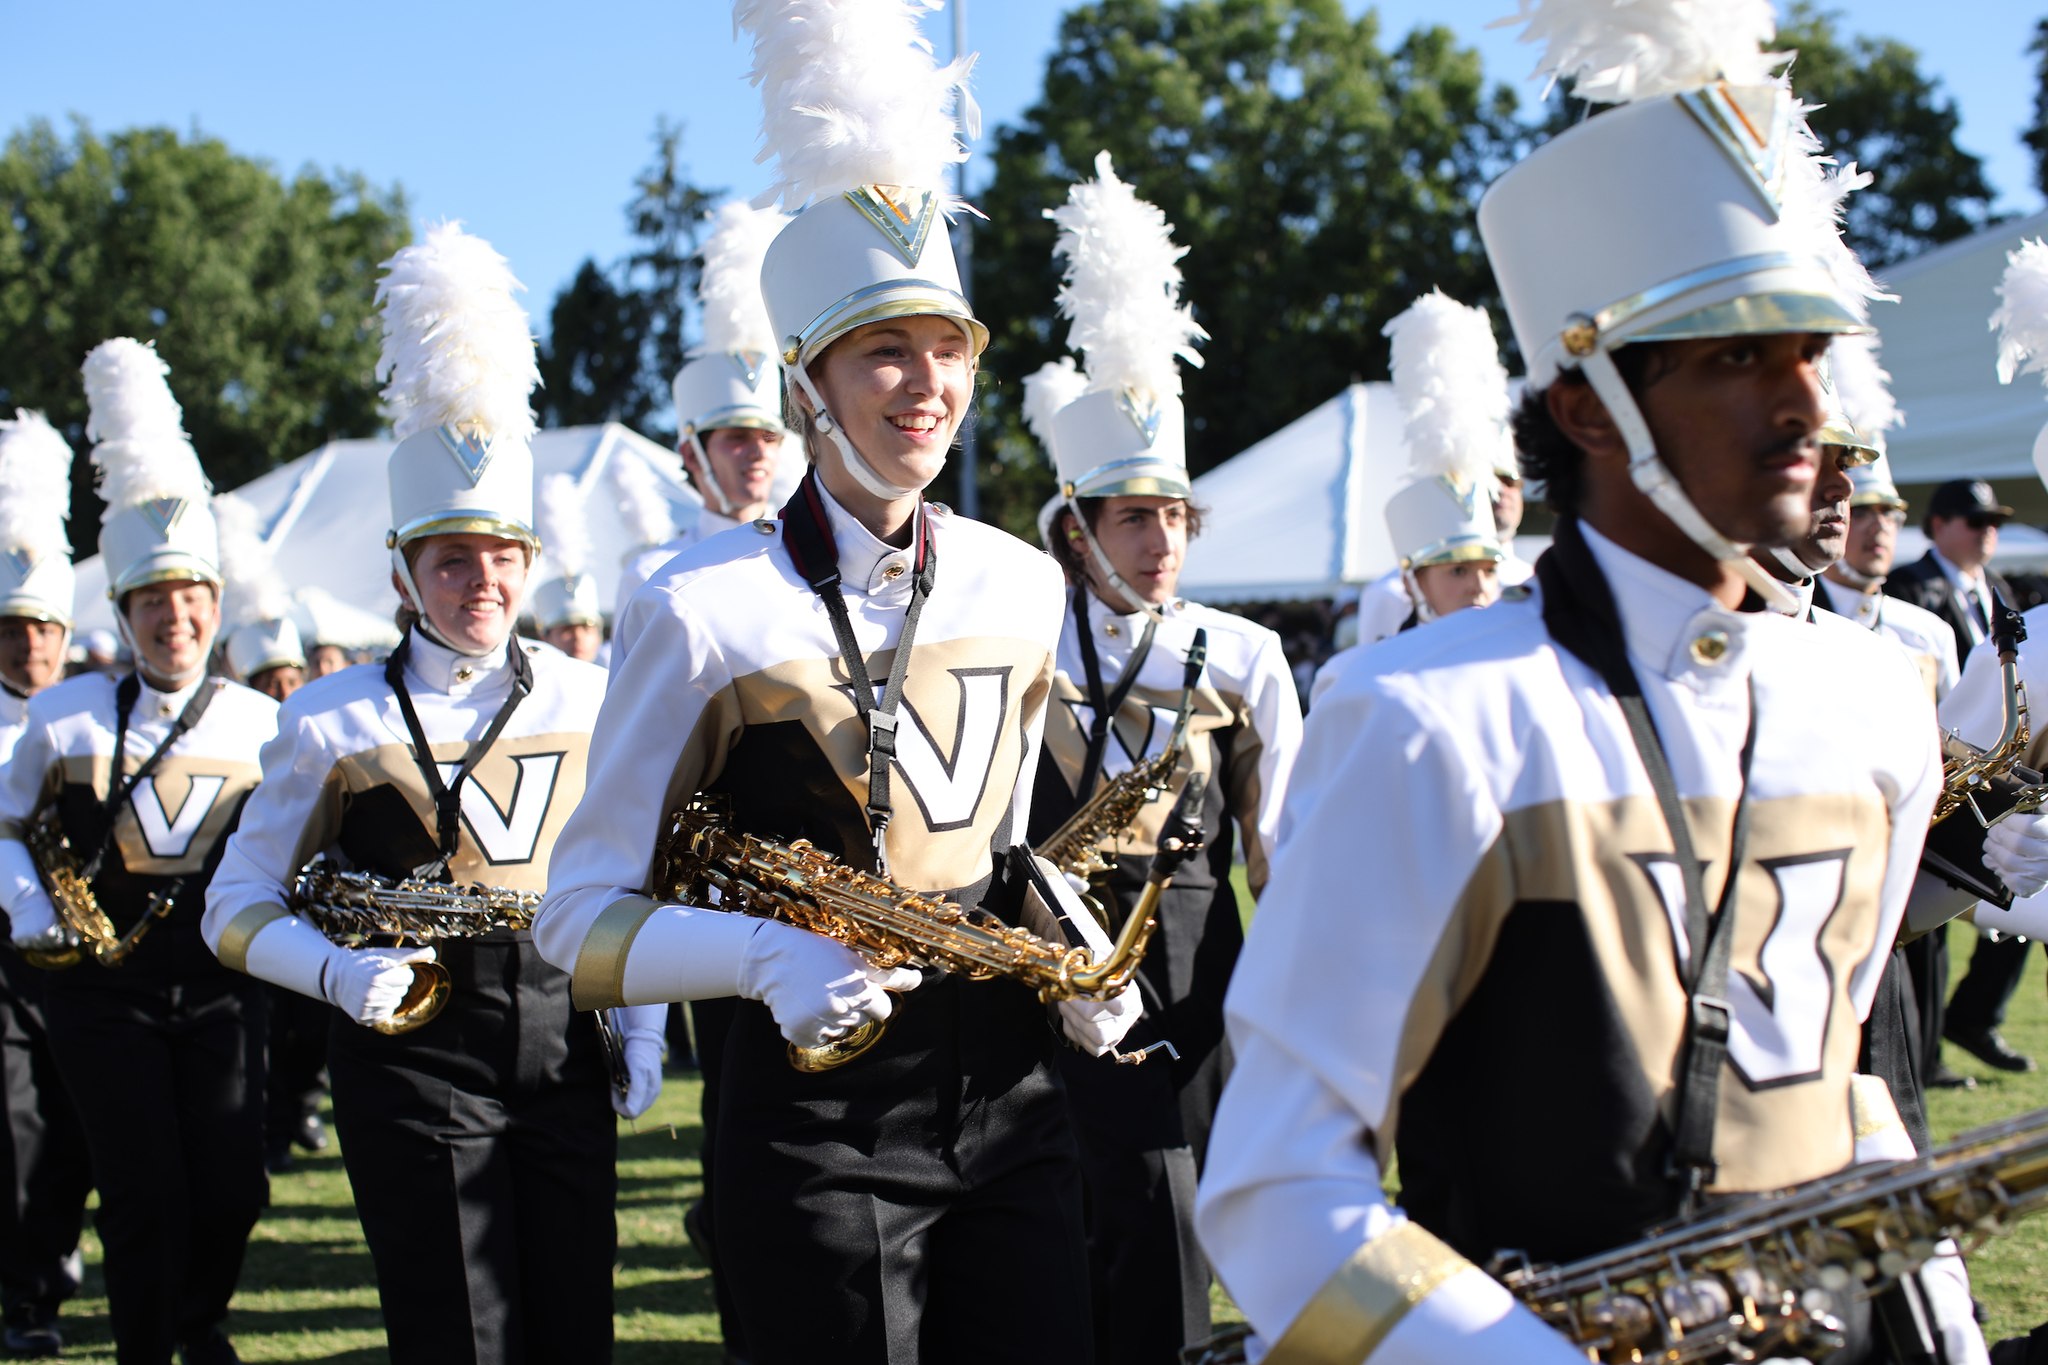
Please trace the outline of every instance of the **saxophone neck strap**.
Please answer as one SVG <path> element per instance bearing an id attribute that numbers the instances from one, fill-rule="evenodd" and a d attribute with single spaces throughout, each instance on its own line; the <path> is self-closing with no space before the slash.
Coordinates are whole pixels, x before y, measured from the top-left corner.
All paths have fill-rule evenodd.
<path id="1" fill-rule="evenodd" d="M 1123 667 L 1115 689 L 1105 697 L 1101 666 L 1091 632 L 1088 609 L 1089 590 L 1084 581 L 1074 584 L 1072 603 L 1089 704 L 1093 710 L 1082 771 L 1076 789 L 1076 799 L 1085 802 L 1092 794 L 1100 774 L 1112 722 L 1135 685 L 1153 642 L 1158 621 L 1149 616 Z"/>
<path id="2" fill-rule="evenodd" d="M 1593 668 L 1616 698 L 1668 828 L 1685 893 L 1687 1018 L 1680 1052 L 1668 1174 L 1676 1186 L 1679 1212 L 1688 1216 L 1718 1172 L 1713 1147 L 1719 1093 L 1733 1023 L 1727 988 L 1737 908 L 1736 892 L 1745 855 L 1751 812 L 1750 779 L 1757 734 L 1756 690 L 1753 676 L 1748 686 L 1748 725 L 1740 756 L 1740 791 L 1734 812 L 1724 882 L 1718 903 L 1710 917 L 1700 861 L 1667 756 L 1630 661 L 1613 595 L 1573 518 L 1560 521 L 1553 544 L 1537 565 L 1546 628 L 1559 645 Z"/>
<path id="3" fill-rule="evenodd" d="M 124 773 L 125 745 L 132 713 L 140 697 L 141 681 L 138 673 L 130 672 L 117 683 L 115 702 L 116 723 L 107 794 L 101 805 L 101 831 L 96 849 L 83 865 L 82 876 L 89 882 L 96 878 L 114 842 L 117 813 L 140 782 L 153 773 L 170 749 L 200 722 L 221 685 L 213 679 L 204 677 L 173 723 L 164 739 L 132 773 Z"/>
<path id="4" fill-rule="evenodd" d="M 413 870 L 412 876 L 428 881 L 445 879 L 461 844 L 460 790 L 510 721 L 515 711 L 534 687 L 531 662 L 515 637 L 507 640 L 506 649 L 513 676 L 509 692 L 480 738 L 469 746 L 451 783 L 443 780 L 405 679 L 404 666 L 410 654 L 411 632 L 406 634 L 385 662 L 385 680 L 392 689 L 409 734 L 414 761 L 432 801 L 436 817 L 437 860 Z"/>
<path id="5" fill-rule="evenodd" d="M 876 873 L 889 877 L 885 835 L 893 814 L 889 771 L 896 754 L 898 714 L 921 611 L 935 584 L 937 553 L 935 537 L 922 500 L 913 515 L 915 558 L 910 599 L 892 663 L 879 702 L 844 599 L 836 541 L 817 486 L 816 469 L 809 471 L 780 515 L 786 526 L 784 541 L 795 569 L 825 606 L 850 683 L 854 704 L 867 729 L 868 798 L 865 809 L 872 835 Z"/>

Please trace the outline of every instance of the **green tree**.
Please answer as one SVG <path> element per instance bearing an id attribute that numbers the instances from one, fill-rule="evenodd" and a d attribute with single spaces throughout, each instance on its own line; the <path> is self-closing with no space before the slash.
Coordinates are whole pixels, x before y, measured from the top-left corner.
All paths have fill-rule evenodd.
<path id="1" fill-rule="evenodd" d="M 1868 264 L 1876 268 L 1978 230 L 1993 221 L 1993 193 L 1980 158 L 1956 145 L 1959 114 L 1938 80 L 1920 71 L 1918 52 L 1895 39 L 1843 35 L 1840 12 L 1819 10 L 1810 0 L 1795 0 L 1774 46 L 1797 53 L 1791 71 L 1795 89 L 1805 101 L 1821 105 L 1808 120 L 1831 154 L 1874 175 L 1874 184 L 1849 200 L 1845 235 Z"/>
<path id="2" fill-rule="evenodd" d="M 2033 121 L 2021 137 L 2033 154 L 2035 166 L 2035 188 L 2048 194 L 2048 18 L 2037 22 L 2035 34 L 2027 49 L 2036 56 L 2036 80 Z"/>
<path id="3" fill-rule="evenodd" d="M 701 266 L 699 239 L 703 217 L 720 196 L 690 184 L 680 160 L 682 129 L 663 120 L 654 132 L 655 153 L 635 181 L 635 196 L 625 209 L 636 247 L 606 267 L 587 257 L 552 304 L 550 332 L 539 357 L 544 386 L 539 398 L 543 423 L 557 426 L 614 420 L 658 437 L 674 435 L 653 420 L 670 405 L 670 383 L 687 353 L 688 312 Z"/>
<path id="4" fill-rule="evenodd" d="M 371 434 L 382 425 L 373 373 L 380 344 L 371 288 L 377 266 L 410 238 L 401 191 L 377 189 L 357 173 L 303 170 L 287 181 L 265 162 L 237 155 L 217 139 L 139 128 L 100 137 L 78 122 L 67 139 L 41 119 L 10 136 L 0 157 L 0 409 L 41 408 L 79 451 L 72 535 L 83 553 L 96 543 L 97 512 L 84 441 L 86 406 L 78 370 L 88 349 L 110 336 L 127 335 L 156 342 L 196 448 L 217 487 L 233 487 L 330 439 Z"/>
<path id="5" fill-rule="evenodd" d="M 1203 369 L 1186 371 L 1190 465 L 1203 471 L 1336 393 L 1353 377 L 1386 374 L 1385 322 L 1432 285 L 1470 303 L 1497 299 L 1472 220 L 1477 196 L 1523 138 L 1512 92 L 1485 84 L 1477 57 L 1441 28 L 1422 28 L 1386 49 L 1373 11 L 1351 19 L 1336 0 L 1095 0 L 1065 15 L 1038 101 L 995 139 L 993 179 L 978 200 L 990 221 L 973 223 L 975 308 L 992 326 L 983 412 L 984 445 L 1009 458 L 983 462 L 984 515 L 1025 534 L 1052 481 L 1017 418 L 1022 376 L 1065 351 L 1065 326 L 1054 314 L 1053 226 L 1042 217 L 1105 148 L 1140 195 L 1161 207 L 1185 246 L 1186 295 L 1210 336 Z"/>

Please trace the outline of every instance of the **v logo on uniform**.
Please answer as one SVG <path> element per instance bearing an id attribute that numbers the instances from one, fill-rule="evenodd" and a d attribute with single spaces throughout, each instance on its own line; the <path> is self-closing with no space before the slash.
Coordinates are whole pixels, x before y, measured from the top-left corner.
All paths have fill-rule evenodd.
<path id="1" fill-rule="evenodd" d="M 493 865 L 531 863 L 548 814 L 564 753 L 544 753 L 514 756 L 515 780 L 507 799 L 502 805 L 479 781 L 474 773 L 463 783 L 460 793 L 460 807 L 465 828 L 487 862 Z M 453 781 L 461 765 L 451 762 L 438 764 L 444 782 Z"/>
<path id="2" fill-rule="evenodd" d="M 184 858 L 227 782 L 224 776 L 193 775 L 185 796 L 174 817 L 165 811 L 154 774 L 137 781 L 131 793 L 131 806 L 146 845 L 153 857 L 169 860 Z"/>
<path id="3" fill-rule="evenodd" d="M 1162 752 L 1178 718 L 1178 709 L 1146 705 L 1142 724 L 1133 720 L 1138 708 L 1127 701 L 1110 727 L 1112 743 L 1103 756 L 1102 776 L 1111 777 L 1130 767 L 1155 757 Z M 1069 699 L 1067 704 L 1083 736 L 1091 733 L 1095 717 L 1095 707 L 1086 701 Z"/>
<path id="4" fill-rule="evenodd" d="M 902 715 L 909 723 L 898 725 L 895 769 L 917 804 L 929 830 L 937 832 L 970 826 L 984 796 L 1008 711 L 1009 666 L 949 669 L 957 685 L 957 705 L 951 752 L 942 752 L 933 730 L 906 695 L 902 702 Z"/>

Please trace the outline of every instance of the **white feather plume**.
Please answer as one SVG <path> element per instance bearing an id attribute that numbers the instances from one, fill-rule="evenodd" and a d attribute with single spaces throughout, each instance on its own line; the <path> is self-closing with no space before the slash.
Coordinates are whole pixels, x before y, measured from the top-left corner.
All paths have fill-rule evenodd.
<path id="1" fill-rule="evenodd" d="M 955 128 L 976 137 L 978 118 L 966 89 L 973 53 L 940 66 L 918 26 L 923 17 L 942 8 L 941 0 L 736 0 L 734 25 L 753 41 L 752 83 L 761 90 L 764 112 L 758 163 L 774 162 L 774 183 L 758 202 L 780 200 L 791 209 L 870 183 L 943 191 L 951 168 L 969 155 Z M 948 196 L 947 213 L 963 205 Z"/>
<path id="2" fill-rule="evenodd" d="M 1898 409 L 1890 388 L 1891 376 L 1879 363 L 1880 342 L 1875 334 L 1837 336 L 1829 348 L 1830 376 L 1844 416 L 1858 433 L 1883 449 L 1885 433 L 1901 424 L 1905 415 Z"/>
<path id="3" fill-rule="evenodd" d="M 1551 83 L 1568 79 L 1577 98 L 1596 103 L 1627 103 L 1703 87 L 1722 79 L 1737 85 L 1766 84 L 1790 54 L 1763 50 L 1775 35 L 1774 0 L 1518 0 L 1517 12 L 1492 26 L 1523 26 L 1520 42 L 1544 45 L 1533 74 Z"/>
<path id="4" fill-rule="evenodd" d="M 775 355 L 780 348 L 761 288 L 762 266 L 768 247 L 790 218 L 779 211 L 733 201 L 722 205 L 710 218 L 711 230 L 705 241 L 699 295 L 703 310 L 702 340 L 692 355 L 754 352 Z"/>
<path id="5" fill-rule="evenodd" d="M 1023 380 L 1022 414 L 1028 428 L 1050 458 L 1052 448 L 1052 422 L 1055 415 L 1087 390 L 1087 378 L 1078 370 L 1070 357 L 1062 357 L 1056 361 L 1047 363 Z"/>
<path id="6" fill-rule="evenodd" d="M 2038 238 L 2027 240 L 2007 255 L 2007 265 L 1997 291 L 2002 303 L 1989 319 L 1990 328 L 1999 333 L 1997 373 L 2001 383 L 2010 383 L 2018 373 L 2038 373 L 2048 385 L 2048 244 Z"/>
<path id="7" fill-rule="evenodd" d="M 0 548 L 23 551 L 36 560 L 52 554 L 68 555 L 71 549 L 65 525 L 70 513 L 70 476 L 73 454 L 67 443 L 39 412 L 17 410 L 13 420 L 0 420 Z"/>
<path id="8" fill-rule="evenodd" d="M 152 347 L 130 338 L 113 338 L 90 351 L 82 367 L 89 408 L 88 437 L 97 443 L 91 457 L 97 469 L 99 493 L 107 505 L 107 514 L 151 500 L 174 498 L 202 501 L 212 492 L 197 456 L 182 427 L 182 412 L 167 383 L 168 368 Z"/>
<path id="9" fill-rule="evenodd" d="M 1847 242 L 1842 232 L 1848 196 L 1872 183 L 1873 177 L 1852 163 L 1839 165 L 1810 127 L 1806 116 L 1819 106 L 1797 104 L 1782 193 L 1784 220 L 1811 252 L 1826 263 L 1840 291 L 1863 317 L 1867 317 L 1869 302 L 1895 301 L 1896 296 L 1885 291 Z"/>
<path id="10" fill-rule="evenodd" d="M 1069 347 L 1083 354 L 1089 391 L 1131 390 L 1156 397 L 1176 396 L 1182 391 L 1177 359 L 1198 367 L 1203 363 L 1194 346 L 1208 335 L 1193 319 L 1190 307 L 1181 301 L 1182 273 L 1177 263 L 1187 250 L 1174 243 L 1162 210 L 1138 198 L 1132 188 L 1115 176 L 1108 151 L 1095 158 L 1096 181 L 1072 185 L 1066 204 L 1045 212 L 1060 228 L 1054 253 L 1065 260 L 1065 277 L 1057 298 L 1061 313 L 1070 320 Z"/>
<path id="11" fill-rule="evenodd" d="M 1383 334 L 1390 338 L 1392 378 L 1402 410 L 1412 477 L 1419 479 L 1447 476 L 1464 486 L 1478 485 L 1491 496 L 1497 485 L 1496 470 L 1511 453 L 1508 380 L 1487 313 L 1432 290 L 1387 324 Z"/>
<path id="12" fill-rule="evenodd" d="M 628 553 L 666 542 L 676 534 L 670 504 L 654 471 L 637 458 L 620 456 L 611 463 L 610 482 L 616 496 L 616 505 L 631 541 Z"/>
<path id="13" fill-rule="evenodd" d="M 383 312 L 384 341 L 377 369 L 397 439 L 445 426 L 493 439 L 530 440 L 536 424 L 528 401 L 540 378 L 527 316 L 513 295 L 524 288 L 491 245 L 451 222 L 428 228 L 423 241 L 403 248 L 384 264 L 375 297 Z"/>
<path id="14" fill-rule="evenodd" d="M 536 514 L 543 553 L 556 576 L 571 577 L 583 575 L 589 568 L 591 543 L 583 496 L 574 477 L 565 473 L 552 473 L 541 479 L 537 492 Z"/>
<path id="15" fill-rule="evenodd" d="M 220 567 L 224 581 L 223 614 L 228 626 L 283 620 L 292 614 L 293 601 L 277 569 L 273 548 L 264 540 L 263 519 L 252 504 L 236 493 L 216 495 L 212 505 L 219 538 Z"/>

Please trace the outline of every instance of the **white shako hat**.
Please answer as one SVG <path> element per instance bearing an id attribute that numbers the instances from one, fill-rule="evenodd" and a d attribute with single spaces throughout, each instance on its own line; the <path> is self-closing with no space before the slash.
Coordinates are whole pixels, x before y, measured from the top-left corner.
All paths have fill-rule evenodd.
<path id="1" fill-rule="evenodd" d="M 1504 449 L 1512 450 L 1507 380 L 1487 314 L 1432 290 L 1387 324 L 1393 381 L 1404 416 L 1404 432 L 1410 463 L 1407 482 L 1391 496 L 1385 513 L 1391 539 L 1404 570 L 1467 561 L 1499 562 L 1503 558 L 1492 511 Z"/>
<path id="2" fill-rule="evenodd" d="M 753 38 L 752 83 L 761 89 L 764 111 L 759 161 L 775 163 L 775 182 L 757 203 L 779 200 L 796 213 L 767 249 L 760 280 L 785 378 L 805 391 L 818 411 L 817 428 L 833 442 L 853 477 L 874 496 L 892 499 L 915 493 L 885 481 L 861 458 L 828 413 L 805 369 L 831 341 L 862 325 L 896 317 L 939 316 L 956 322 L 977 357 L 989 338 L 965 297 L 946 220 L 968 207 L 945 188 L 951 169 L 968 155 L 955 130 L 978 136 L 978 114 L 965 90 L 973 55 L 939 66 L 917 25 L 938 0 L 736 0 L 735 25 Z"/>
<path id="3" fill-rule="evenodd" d="M 723 428 L 752 428 L 780 436 L 786 431 L 782 418 L 781 375 L 776 357 L 780 347 L 761 292 L 762 268 L 769 245 L 789 220 L 782 212 L 734 201 L 723 204 L 710 218 L 710 231 L 704 243 L 698 294 L 703 311 L 703 337 L 671 384 L 680 436 L 695 449 L 709 486 L 700 490 L 719 512 L 729 515 L 736 505 L 719 481 L 703 443 L 704 434 Z"/>
<path id="4" fill-rule="evenodd" d="M 182 413 L 166 381 L 169 369 L 151 346 L 129 338 L 113 338 L 92 349 L 84 361 L 83 376 L 90 412 L 86 435 L 96 443 L 92 454 L 104 503 L 100 544 L 107 575 L 107 596 L 116 603 L 131 590 L 155 582 L 198 581 L 219 585 L 218 536 L 210 506 L 211 490 L 196 453 L 182 427 Z"/>
<path id="5" fill-rule="evenodd" d="M 2007 256 L 2007 266 L 1997 290 L 2001 302 L 1990 318 L 1990 327 L 1999 333 L 1997 373 L 2001 383 L 2010 383 L 2019 373 L 2037 373 L 2048 385 L 2048 244 L 2037 238 L 2026 240 Z M 2044 425 L 2033 446 L 2033 462 L 2044 484 L 2048 484 L 2048 425 Z"/>
<path id="6" fill-rule="evenodd" d="M 1843 465 L 1859 491 L 1863 486 L 1857 474 L 1884 460 L 1888 432 L 1904 420 L 1890 392 L 1890 378 L 1879 361 L 1879 340 L 1875 332 L 1838 337 L 1831 346 L 1825 365 L 1834 412 L 1821 434 L 1821 440 L 1844 447 Z M 1887 467 L 1882 480 L 1894 498 L 1898 496 Z"/>
<path id="7" fill-rule="evenodd" d="M 55 623 L 69 630 L 74 619 L 75 579 L 66 525 L 70 512 L 71 447 L 40 413 L 17 410 L 13 420 L 0 420 L 0 615 Z"/>
<path id="8" fill-rule="evenodd" d="M 1867 180 L 1848 166 L 1833 174 L 1787 83 L 1773 74 L 1786 55 L 1762 51 L 1776 29 L 1771 0 L 1520 0 L 1523 40 L 1545 44 L 1538 73 L 1572 80 L 1578 98 L 1615 106 L 1539 147 L 1493 182 L 1478 208 L 1480 231 L 1523 355 L 1530 389 L 1541 390 L 1567 368 L 1581 368 L 1628 441 L 1635 484 L 1698 546 L 1735 568 L 1768 603 L 1788 608 L 1795 599 L 1695 510 L 1664 463 L 1611 356 L 1623 345 L 1645 341 L 1791 332 L 1852 333 L 1867 330 L 1867 300 L 1882 296 L 1840 239 L 1840 198 Z"/>
<path id="9" fill-rule="evenodd" d="M 245 682 L 273 667 L 290 666 L 304 669 L 306 663 L 301 636 L 292 618 L 294 603 L 276 566 L 274 551 L 266 539 L 260 514 L 242 497 L 231 493 L 215 496 L 212 509 L 218 528 L 221 567 L 224 579 L 222 611 L 228 662 L 236 677 Z"/>
<path id="10" fill-rule="evenodd" d="M 498 252 L 454 223 L 442 223 L 385 262 L 375 296 L 383 314 L 384 342 L 377 369 L 398 442 L 388 461 L 391 525 L 387 540 L 398 575 L 419 602 L 402 550 L 409 542 L 435 534 L 472 532 L 518 540 L 536 552 L 541 547 L 534 528 L 531 390 L 541 381 L 527 315 L 513 296 L 522 287 Z"/>
<path id="11" fill-rule="evenodd" d="M 589 571 L 591 545 L 584 496 L 572 475 L 554 472 L 541 480 L 537 501 L 541 540 L 544 545 L 543 577 L 533 593 L 532 610 L 542 630 L 568 624 L 602 624 L 602 613 L 596 580 Z"/>

